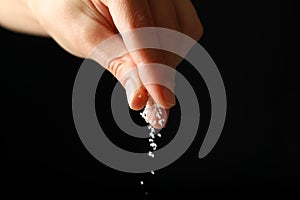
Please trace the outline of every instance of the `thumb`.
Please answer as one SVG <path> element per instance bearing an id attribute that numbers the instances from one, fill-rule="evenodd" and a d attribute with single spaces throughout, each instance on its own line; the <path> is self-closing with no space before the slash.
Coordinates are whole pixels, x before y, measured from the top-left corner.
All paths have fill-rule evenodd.
<path id="1" fill-rule="evenodd" d="M 148 99 L 148 95 L 147 91 L 144 87 L 139 77 L 136 65 L 131 56 L 128 52 L 122 40 L 119 35 L 113 35 L 113 32 L 110 37 L 99 44 L 92 52 L 89 57 L 105 67 L 108 71 L 112 73 L 122 85 L 125 88 L 128 101 L 129 107 L 134 110 L 141 110 L 146 104 Z"/>

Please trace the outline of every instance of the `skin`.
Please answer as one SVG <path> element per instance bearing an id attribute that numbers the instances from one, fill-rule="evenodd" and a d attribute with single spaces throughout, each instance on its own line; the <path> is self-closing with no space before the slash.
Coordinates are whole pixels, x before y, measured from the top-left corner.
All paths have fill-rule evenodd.
<path id="1" fill-rule="evenodd" d="M 143 27 L 160 27 L 172 29 L 183 33 L 191 37 L 195 40 L 199 40 L 203 32 L 202 25 L 192 4 L 189 0 L 0 0 L 0 25 L 15 31 L 42 36 L 50 36 L 63 48 L 70 53 L 83 58 L 87 57 L 92 50 L 103 41 L 117 33 Z M 161 63 L 175 68 L 181 59 L 175 55 L 157 50 L 143 49 L 115 59 L 105 66 L 122 84 L 126 88 L 126 81 L 124 81 L 124 76 L 141 64 L 154 63 Z M 146 105 L 149 93 L 162 108 L 169 109 L 175 105 L 175 98 L 173 93 L 162 86 L 154 84 L 144 86 L 140 79 L 138 73 L 132 73 L 130 79 L 134 81 L 141 86 L 128 95 L 128 103 L 131 108 L 135 110 L 140 110 Z"/>

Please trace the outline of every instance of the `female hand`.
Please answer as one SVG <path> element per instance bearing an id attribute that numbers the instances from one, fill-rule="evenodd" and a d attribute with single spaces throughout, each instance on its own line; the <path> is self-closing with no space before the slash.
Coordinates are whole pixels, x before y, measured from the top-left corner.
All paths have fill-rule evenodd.
<path id="1" fill-rule="evenodd" d="M 144 27 L 163 27 L 179 31 L 191 37 L 195 40 L 200 39 L 203 31 L 200 21 L 190 0 L 42 0 L 28 0 L 31 11 L 44 30 L 66 50 L 74 55 L 82 57 L 87 57 L 93 49 L 103 41 L 116 34 L 133 29 Z M 143 85 L 138 73 L 131 73 L 129 80 L 124 81 L 124 76 L 141 64 L 154 63 L 161 63 L 175 68 L 180 59 L 173 54 L 156 50 L 144 49 L 120 57 L 110 62 L 106 67 L 121 83 L 126 88 L 129 106 L 135 110 L 141 109 L 146 105 L 148 98 L 148 94 L 163 108 L 168 109 L 175 105 L 175 95 L 168 89 L 158 84 Z M 135 88 L 132 92 L 128 92 L 131 87 Z M 99 63 L 103 66 L 104 63 Z"/>

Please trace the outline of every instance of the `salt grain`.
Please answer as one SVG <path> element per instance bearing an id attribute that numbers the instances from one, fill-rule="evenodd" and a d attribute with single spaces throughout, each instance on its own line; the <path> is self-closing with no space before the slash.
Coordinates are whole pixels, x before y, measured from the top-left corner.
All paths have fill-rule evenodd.
<path id="1" fill-rule="evenodd" d="M 152 142 L 151 144 L 150 142 L 150 147 L 154 148 L 153 149 L 154 152 L 157 148 L 157 144 Z"/>
<path id="2" fill-rule="evenodd" d="M 161 119 L 157 122 L 162 126 L 165 120 L 163 119 Z"/>
<path id="3" fill-rule="evenodd" d="M 154 139 L 155 137 L 156 136 L 152 133 L 150 133 L 149 136 Z"/>
<path id="4" fill-rule="evenodd" d="M 159 110 L 159 114 L 162 115 L 162 111 L 160 107 L 158 110 Z"/>
<path id="5" fill-rule="evenodd" d="M 154 156 L 153 152 L 149 151 L 148 156 L 152 157 L 153 159 L 154 157 Z"/>
<path id="6" fill-rule="evenodd" d="M 151 144 L 150 142 L 150 146 L 154 148 L 158 147 L 157 146 L 157 144 L 152 142 Z"/>

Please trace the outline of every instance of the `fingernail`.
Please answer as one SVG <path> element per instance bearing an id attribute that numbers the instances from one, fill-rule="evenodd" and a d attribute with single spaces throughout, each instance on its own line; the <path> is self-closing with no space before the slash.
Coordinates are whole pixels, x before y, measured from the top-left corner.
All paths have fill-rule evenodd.
<path id="1" fill-rule="evenodd" d="M 164 102 L 170 107 L 174 106 L 175 104 L 175 96 L 169 89 L 165 88 L 164 88 L 163 92 Z"/>

